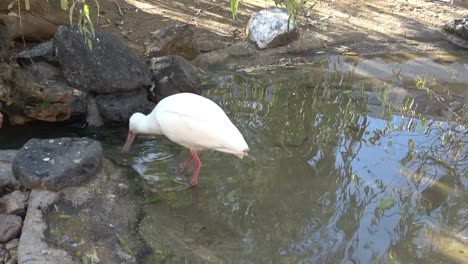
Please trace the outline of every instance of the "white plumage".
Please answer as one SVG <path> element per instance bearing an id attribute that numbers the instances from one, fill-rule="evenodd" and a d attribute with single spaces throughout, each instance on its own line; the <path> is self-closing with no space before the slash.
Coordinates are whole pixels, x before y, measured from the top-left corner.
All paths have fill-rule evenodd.
<path id="1" fill-rule="evenodd" d="M 196 152 L 205 149 L 211 149 L 235 155 L 241 158 L 248 155 L 249 148 L 242 135 L 219 106 L 211 100 L 195 94 L 189 93 L 180 93 L 165 98 L 159 102 L 152 112 L 148 116 L 137 112 L 131 116 L 129 123 L 129 132 L 126 143 L 123 148 L 124 151 L 128 151 L 136 134 L 160 134 L 164 135 L 174 142 L 191 150 L 191 155 L 181 170 L 185 170 L 191 160 L 196 160 L 195 169 L 193 178 L 191 184 L 193 186 L 197 184 L 198 174 L 201 164 Z"/>

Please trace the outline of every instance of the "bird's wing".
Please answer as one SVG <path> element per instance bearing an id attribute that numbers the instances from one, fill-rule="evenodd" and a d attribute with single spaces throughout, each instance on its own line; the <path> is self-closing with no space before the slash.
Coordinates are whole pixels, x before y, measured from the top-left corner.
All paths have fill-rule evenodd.
<path id="1" fill-rule="evenodd" d="M 167 97 L 158 103 L 158 104 L 154 111 L 157 112 L 155 115 L 162 115 L 162 112 L 170 112 L 184 116 L 206 121 L 223 120 L 229 120 L 229 119 L 221 107 L 212 101 L 204 97 L 189 93 L 183 93 Z"/>
<path id="2" fill-rule="evenodd" d="M 172 141 L 185 147 L 191 149 L 199 150 L 204 149 L 223 149 L 229 146 L 229 141 L 232 134 L 231 130 L 237 130 L 227 117 L 211 119 L 203 118 L 199 118 L 197 116 L 175 112 L 166 111 L 158 115 L 158 123 L 160 124 L 162 132 Z"/>

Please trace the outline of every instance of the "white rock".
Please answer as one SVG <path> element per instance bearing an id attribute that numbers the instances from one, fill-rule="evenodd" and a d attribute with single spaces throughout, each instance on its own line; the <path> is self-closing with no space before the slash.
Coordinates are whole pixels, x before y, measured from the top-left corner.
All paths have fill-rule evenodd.
<path id="1" fill-rule="evenodd" d="M 288 15 L 286 11 L 282 9 L 275 8 L 273 9 L 268 9 L 262 10 L 253 14 L 252 15 L 247 26 L 247 30 L 248 38 L 257 45 L 257 47 L 261 49 L 270 48 L 286 45 L 299 37 L 298 29 L 292 21 L 288 21 Z"/>

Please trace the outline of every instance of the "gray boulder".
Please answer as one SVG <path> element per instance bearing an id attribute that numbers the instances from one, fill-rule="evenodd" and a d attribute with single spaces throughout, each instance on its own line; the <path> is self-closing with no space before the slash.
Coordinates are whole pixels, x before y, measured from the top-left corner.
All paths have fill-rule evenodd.
<path id="1" fill-rule="evenodd" d="M 4 259 L 5 263 L 6 264 L 13 264 L 17 263 L 17 249 L 19 241 L 19 239 L 13 239 L 6 243 L 5 246 L 6 251 L 8 251 L 6 258 Z"/>
<path id="2" fill-rule="evenodd" d="M 86 45 L 82 35 L 76 27 L 71 29 L 61 25 L 54 37 L 54 43 L 56 50 L 58 59 L 63 71 L 64 76 L 70 85 L 80 90 L 88 92 L 92 91 L 99 94 L 104 94 L 116 92 L 128 91 L 145 88 L 151 86 L 151 74 L 147 66 L 141 61 L 115 36 L 106 32 L 96 31 L 96 38 L 92 42 L 92 51 Z"/>
<path id="3" fill-rule="evenodd" d="M 23 221 L 21 217 L 15 215 L 5 214 L 0 214 L 0 243 L 4 243 L 11 240 L 16 238 L 19 237 L 20 232 L 22 227 Z"/>
<path id="4" fill-rule="evenodd" d="M 273 48 L 286 45 L 299 38 L 299 31 L 295 24 L 289 20 L 289 17 L 286 11 L 282 9 L 275 8 L 273 9 L 266 9 L 252 14 L 247 26 L 247 34 L 250 41 L 254 42 L 259 49 Z"/>
<path id="5" fill-rule="evenodd" d="M 0 214 L 5 214 L 24 215 L 27 205 L 29 197 L 29 195 L 27 192 L 23 192 L 19 190 L 18 190 L 4 196 L 0 198 Z"/>
<path id="6" fill-rule="evenodd" d="M 48 264 L 79 263 L 141 263 L 153 263 L 152 261 L 143 261 L 150 252 L 138 230 L 140 220 L 144 212 L 141 203 L 142 184 L 140 179 L 131 169 L 118 166 L 108 160 L 104 159 L 100 170 L 94 178 L 82 186 L 66 188 L 56 193 L 43 190 L 32 190 L 30 202 L 18 250 L 18 263 Z M 76 256 L 76 252 L 81 252 L 81 256 Z"/>
<path id="7" fill-rule="evenodd" d="M 139 90 L 139 91 L 122 94 L 100 95 L 96 97 L 96 101 L 99 111 L 100 115 L 105 122 L 127 123 L 129 119 L 132 114 L 136 112 L 147 113 L 151 112 L 155 105 L 155 104 L 147 99 L 147 92 L 144 90 Z"/>
<path id="8" fill-rule="evenodd" d="M 8 192 L 16 190 L 20 188 L 20 184 L 19 183 L 14 177 L 12 173 L 11 166 L 11 162 L 14 158 L 17 152 L 16 150 L 0 150 L 0 196 Z"/>
<path id="9" fill-rule="evenodd" d="M 13 176 L 24 186 L 28 188 L 43 188 L 56 191 L 66 187 L 79 185 L 94 176 L 97 172 L 102 160 L 102 148 L 99 142 L 88 138 L 59 138 L 55 139 L 30 139 L 18 152 L 12 163 Z"/>
<path id="10" fill-rule="evenodd" d="M 70 106 L 71 110 L 71 114 L 70 119 L 74 120 L 81 119 L 85 119 L 88 113 L 87 108 L 89 100 L 89 96 L 87 93 L 80 91 L 76 89 L 73 89 L 73 95 Z"/>
<path id="11" fill-rule="evenodd" d="M 150 89 L 151 101 L 159 101 L 168 96 L 179 93 L 188 92 L 197 94 L 201 94 L 201 82 L 196 70 L 187 60 L 179 56 L 163 56 L 165 57 L 151 58 L 149 61 L 150 68 L 153 74 L 153 81 L 154 85 Z"/>
<path id="12" fill-rule="evenodd" d="M 0 263 L 4 264 L 3 263 L 5 262 L 5 259 L 9 257 L 8 254 L 9 254 L 7 248 L 6 250 L 6 246 L 0 243 Z"/>
<path id="13" fill-rule="evenodd" d="M 54 50 L 53 41 L 47 41 L 40 44 L 36 46 L 29 50 L 25 50 L 16 55 L 16 61 L 21 65 L 28 65 L 33 63 L 42 62 L 49 62 L 57 64 L 58 62 L 57 58 L 56 58 Z"/>
<path id="14" fill-rule="evenodd" d="M 57 193 L 49 192 L 45 190 L 34 190 L 31 192 L 30 205 L 24 222 L 24 226 L 18 247 L 18 263 L 23 264 L 27 263 L 34 264 L 75 264 L 82 263 L 77 260 L 74 260 L 72 256 L 64 250 L 55 248 L 48 245 L 45 241 L 45 232 L 48 227 L 43 217 L 43 211 L 45 211 L 50 204 L 57 201 L 59 197 Z"/>
<path id="15" fill-rule="evenodd" d="M 145 41 L 146 54 L 150 57 L 156 57 L 170 55 L 177 55 L 183 57 L 188 60 L 192 60 L 200 54 L 197 42 L 194 37 L 194 32 L 191 25 L 178 23 L 151 33 L 151 37 Z"/>

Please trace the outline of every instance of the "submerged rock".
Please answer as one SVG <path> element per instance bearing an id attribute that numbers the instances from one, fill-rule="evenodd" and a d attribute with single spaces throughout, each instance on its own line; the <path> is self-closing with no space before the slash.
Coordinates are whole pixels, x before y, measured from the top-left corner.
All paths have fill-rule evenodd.
<path id="1" fill-rule="evenodd" d="M 151 37 L 145 41 L 146 49 L 146 54 L 150 57 L 154 57 L 172 55 L 177 55 L 183 57 L 188 60 L 191 60 L 200 54 L 197 42 L 194 37 L 194 32 L 191 25 L 178 23 L 151 33 Z"/>
<path id="2" fill-rule="evenodd" d="M 150 90 L 151 100 L 155 101 L 159 101 L 166 97 L 177 93 L 188 92 L 197 94 L 201 94 L 201 82 L 196 70 L 190 63 L 180 56 L 164 56 L 166 57 L 151 58 L 149 61 L 150 68 L 153 73 L 153 86 Z"/>
<path id="3" fill-rule="evenodd" d="M 31 192 L 30 203 L 24 223 L 24 226 L 18 248 L 18 263 L 25 263 L 44 264 L 48 263 L 53 264 L 62 264 L 81 263 L 77 260 L 73 260 L 73 257 L 67 252 L 58 248 L 50 246 L 45 242 L 45 234 L 44 234 L 48 227 L 43 216 L 43 212 L 51 203 L 56 202 L 58 198 L 58 194 L 44 190 L 34 190 Z"/>
<path id="4" fill-rule="evenodd" d="M 63 26 L 59 28 L 54 38 L 54 44 L 56 48 L 58 59 L 63 71 L 64 76 L 70 85 L 80 90 L 88 92 L 94 92 L 100 94 L 128 91 L 145 88 L 151 86 L 151 73 L 147 66 L 141 61 L 115 36 L 106 32 L 96 31 L 96 39 L 92 41 L 92 50 L 87 46 L 80 31 L 75 27 L 71 29 Z"/>
<path id="5" fill-rule="evenodd" d="M 69 186 L 77 186 L 88 180 L 96 174 L 102 160 L 102 148 L 99 142 L 88 138 L 59 138 L 55 139 L 30 139 L 18 152 L 12 163 L 13 174 L 20 183 L 27 188 L 42 188 L 52 190 L 59 190 Z"/>
<path id="6" fill-rule="evenodd" d="M 247 34 L 249 39 L 257 45 L 257 47 L 261 49 L 270 48 L 286 45 L 299 38 L 299 31 L 293 21 L 289 20 L 289 16 L 286 11 L 282 9 L 275 8 L 271 9 L 262 10 L 253 14 L 250 19 L 247 26 Z"/>

